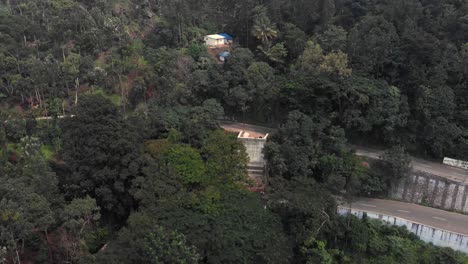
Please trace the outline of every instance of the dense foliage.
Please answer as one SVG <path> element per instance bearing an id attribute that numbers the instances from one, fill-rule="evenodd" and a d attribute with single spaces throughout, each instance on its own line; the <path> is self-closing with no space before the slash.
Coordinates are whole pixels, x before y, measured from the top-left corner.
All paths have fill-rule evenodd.
<path id="1" fill-rule="evenodd" d="M 464 158 L 468 152 L 468 2 L 463 0 L 318 0 L 241 0 L 237 1 L 211 0 L 0 0 L 0 263 L 468 263 L 467 257 L 457 252 L 424 244 L 404 230 L 364 219 L 337 216 L 335 195 L 349 198 L 359 195 L 384 197 L 391 186 L 408 172 L 409 152 L 430 158 Z M 222 118 L 263 123 L 278 128 L 265 147 L 269 175 L 265 193 L 253 193 L 247 171 L 248 158 L 244 146 L 234 136 L 219 129 L 217 121 Z M 234 37 L 231 55 L 222 64 L 203 43 L 204 35 L 226 31 Z M 388 146 L 382 162 L 365 161 L 354 154 L 348 143 Z"/>

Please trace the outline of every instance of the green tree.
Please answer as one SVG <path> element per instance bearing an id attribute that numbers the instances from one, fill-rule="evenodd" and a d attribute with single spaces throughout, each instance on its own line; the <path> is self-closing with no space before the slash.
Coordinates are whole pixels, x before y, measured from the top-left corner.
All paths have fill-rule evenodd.
<path id="1" fill-rule="evenodd" d="M 138 134 L 125 122 L 112 102 L 100 95 L 83 95 L 77 107 L 73 110 L 73 115 L 64 119 L 61 127 L 63 131 L 63 156 L 68 172 L 63 178 L 61 183 L 68 196 L 72 198 L 88 195 L 96 199 L 98 204 L 107 216 L 114 215 L 125 216 L 132 207 L 133 200 L 129 192 L 131 180 L 138 174 L 139 170 L 137 149 L 139 140 Z"/>
<path id="2" fill-rule="evenodd" d="M 220 192 L 220 196 L 216 203 L 218 209 L 207 214 L 196 207 L 192 207 L 181 199 L 164 202 L 161 206 L 152 210 L 157 221 L 167 229 L 177 230 L 186 236 L 188 242 L 196 246 L 200 253 L 200 257 L 207 263 L 237 263 L 241 262 L 270 263 L 289 263 L 291 255 L 291 249 L 283 232 L 280 219 L 265 207 L 258 194 L 224 188 Z"/>
<path id="3" fill-rule="evenodd" d="M 307 43 L 303 53 L 302 54 L 299 58 L 298 63 L 298 68 L 304 72 L 309 74 L 313 74 L 315 75 L 319 73 L 319 67 L 323 60 L 323 50 L 320 45 L 310 40 Z"/>
<path id="4" fill-rule="evenodd" d="M 115 240 L 110 241 L 107 249 L 99 252 L 96 257 L 96 263 L 113 263 L 120 264 L 129 263 L 135 264 L 140 263 L 150 263 L 152 260 L 151 256 L 145 247 L 145 238 L 157 225 L 153 218 L 149 217 L 147 214 L 139 213 L 132 213 L 127 220 L 127 226 L 125 226 L 119 231 Z"/>
<path id="5" fill-rule="evenodd" d="M 50 205 L 44 197 L 36 193 L 29 187 L 13 179 L 3 179 L 0 188 L 0 222 L 0 244 L 6 245 L 11 255 L 15 262 L 20 263 L 23 252 L 23 244 L 32 238 L 34 230 L 46 234 L 55 223 L 55 217 Z"/>
<path id="6" fill-rule="evenodd" d="M 406 153 L 404 146 L 395 146 L 383 153 L 382 158 L 387 164 L 389 172 L 392 177 L 392 181 L 397 181 L 407 176 L 411 168 L 410 163 L 411 165 L 411 158 L 408 153 Z"/>
<path id="7" fill-rule="evenodd" d="M 2 264 L 6 264 L 7 256 L 7 248 L 3 246 L 1 246 L 0 251 L 0 263 Z"/>
<path id="8" fill-rule="evenodd" d="M 158 138 L 162 134 L 166 134 L 173 129 L 177 130 L 181 133 L 182 141 L 195 146 L 200 146 L 205 138 L 208 137 L 209 133 L 217 128 L 217 120 L 224 115 L 224 110 L 216 100 L 212 99 L 204 100 L 201 105 L 190 106 L 184 105 L 176 105 L 169 107 L 160 107 L 156 105 L 150 105 L 149 108 L 150 113 L 149 118 L 150 126 L 159 133 Z"/>
<path id="9" fill-rule="evenodd" d="M 32 188 L 34 192 L 46 198 L 48 202 L 52 204 L 55 207 L 60 207 L 63 201 L 58 188 L 58 179 L 56 175 L 49 167 L 41 152 L 42 145 L 38 139 L 33 137 L 26 137 L 21 140 L 21 147 L 23 153 L 21 163 L 21 181 Z"/>
<path id="10" fill-rule="evenodd" d="M 277 37 L 278 35 L 278 31 L 275 24 L 270 21 L 269 17 L 265 14 L 260 14 L 255 18 L 254 23 L 252 27 L 252 35 L 256 38 L 262 42 L 263 48 L 268 50 L 271 45 L 271 40 Z"/>
<path id="11" fill-rule="evenodd" d="M 283 38 L 285 43 L 284 44 L 287 49 L 288 49 L 288 53 L 289 57 L 293 58 L 297 58 L 303 51 L 306 45 L 307 38 L 305 33 L 299 28 L 295 25 L 291 23 L 286 23 L 284 26 L 282 39 Z"/>
<path id="12" fill-rule="evenodd" d="M 423 131 L 424 131 L 423 138 L 425 143 L 426 141 L 429 147 L 428 151 L 432 156 L 441 158 L 445 156 L 449 156 L 456 148 L 456 143 L 461 135 L 461 131 L 457 124 L 450 122 L 446 118 L 442 117 L 437 117 L 426 125 Z"/>
<path id="13" fill-rule="evenodd" d="M 322 174 L 323 182 L 328 188 L 328 189 L 334 193 L 339 193 L 345 190 L 349 195 L 353 195 L 358 192 L 362 180 L 365 175 L 365 170 L 361 163 L 361 161 L 355 154 L 348 152 L 343 152 L 338 156 L 334 154 L 321 156 L 319 166 Z"/>
<path id="14" fill-rule="evenodd" d="M 248 87 L 249 91 L 252 95 L 252 101 L 249 105 L 249 116 L 257 116 L 261 120 L 266 120 L 270 119 L 272 113 L 276 108 L 280 94 L 280 89 L 274 69 L 266 63 L 262 62 L 253 62 L 247 69 Z"/>
<path id="15" fill-rule="evenodd" d="M 407 101 L 407 97 L 403 95 L 400 89 L 394 86 L 389 86 L 386 82 L 355 76 L 346 81 L 341 91 L 343 116 L 342 120 L 348 128 L 380 139 L 393 144 L 399 143 L 399 130 L 408 124 L 409 111 Z M 349 98 L 353 103 L 351 103 L 345 98 Z"/>
<path id="16" fill-rule="evenodd" d="M 202 156 L 206 161 L 206 172 L 210 182 L 223 185 L 230 184 L 244 183 L 248 182 L 247 171 L 247 167 L 248 157 L 244 145 L 236 139 L 235 135 L 230 135 L 221 130 L 215 130 L 205 141 L 202 148 Z"/>
<path id="17" fill-rule="evenodd" d="M 318 241 L 313 238 L 309 238 L 311 239 L 306 240 L 301 248 L 301 254 L 303 254 L 304 255 L 306 260 L 305 263 L 310 264 L 318 263 L 325 264 L 331 264 L 333 259 L 329 252 L 327 252 L 326 247 L 326 243 L 322 241 Z"/>
<path id="18" fill-rule="evenodd" d="M 132 195 L 139 203 L 139 207 L 151 208 L 168 199 L 173 199 L 176 197 L 184 196 L 187 189 L 184 185 L 184 179 L 178 174 L 171 173 L 171 170 L 169 166 L 164 160 L 170 147 L 168 143 L 159 142 L 158 146 L 153 144 L 154 151 L 149 150 L 149 154 L 153 157 L 148 157 L 148 153 L 143 156 L 145 161 L 143 165 L 142 174 L 135 178 L 132 183 Z M 150 154 L 152 151 L 156 156 Z"/>
<path id="19" fill-rule="evenodd" d="M 347 39 L 347 31 L 340 26 L 330 25 L 321 33 L 314 36 L 314 38 L 321 46 L 324 50 L 326 52 L 336 51 L 340 50 L 344 52 L 346 51 Z"/>
<path id="20" fill-rule="evenodd" d="M 76 105 L 78 102 L 78 91 L 80 83 L 80 72 L 81 56 L 78 54 L 74 53 L 70 53 L 66 58 L 64 54 L 63 62 L 61 64 L 61 69 L 67 89 L 68 94 L 70 95 L 71 94 L 69 90 L 72 87 L 74 87 L 75 93 L 75 99 L 74 101 Z"/>
<path id="21" fill-rule="evenodd" d="M 199 263 L 199 256 L 194 247 L 191 247 L 186 244 L 186 240 L 184 236 L 174 231 L 172 232 L 168 232 L 161 227 L 159 227 L 152 232 L 146 236 L 146 241 L 145 245 L 146 249 L 152 257 L 152 263 L 158 264 L 161 263 L 169 263 L 192 264 Z"/>
<path id="22" fill-rule="evenodd" d="M 320 141 L 323 135 L 323 129 L 322 124 L 316 123 L 308 116 L 298 111 L 294 111 L 289 113 L 287 121 L 278 129 L 277 133 L 272 136 L 272 141 L 265 146 L 265 154 L 270 163 L 272 174 L 283 177 L 288 179 L 296 177 L 312 177 L 319 158 L 319 154 L 321 150 Z"/>
<path id="23" fill-rule="evenodd" d="M 84 197 L 86 198 L 72 200 L 69 204 L 65 206 L 63 212 L 62 211 L 63 226 L 66 231 L 65 235 L 66 239 L 61 243 L 61 247 L 63 247 L 69 257 L 69 261 L 77 264 L 81 257 L 89 253 L 85 240 L 86 237 L 92 229 L 101 216 L 99 212 L 100 208 L 96 205 L 96 200 L 88 196 Z"/>
<path id="24" fill-rule="evenodd" d="M 287 234 L 295 241 L 295 246 L 299 246 L 308 239 L 312 237 L 317 237 L 322 231 L 326 229 L 331 222 L 335 211 L 335 202 L 328 191 L 322 186 L 314 180 L 306 177 L 299 177 L 287 180 L 276 177 L 270 179 L 269 196 L 269 206 L 271 210 L 280 216 Z M 311 198 L 310 193 L 316 194 Z"/>
<path id="25" fill-rule="evenodd" d="M 390 23 L 381 16 L 367 16 L 350 31 L 349 41 L 350 57 L 353 64 L 353 69 L 355 64 L 362 71 L 379 77 L 383 75 L 387 66 L 397 63 L 399 50 L 399 37 L 393 24 Z"/>
<path id="26" fill-rule="evenodd" d="M 277 64 L 283 64 L 284 62 L 284 60 L 287 56 L 287 50 L 284 46 L 284 43 L 278 43 L 276 44 L 267 50 L 260 49 L 268 59 L 269 60 L 274 63 Z"/>
<path id="27" fill-rule="evenodd" d="M 338 52 L 333 52 L 328 54 L 323 57 L 323 61 L 320 65 L 319 67 L 321 71 L 332 75 L 338 76 L 339 78 L 350 77 L 352 73 L 352 71 L 348 66 L 348 59 L 347 54 L 346 54 L 341 51 L 336 51 Z"/>
<path id="28" fill-rule="evenodd" d="M 205 166 L 198 151 L 194 149 L 189 146 L 177 145 L 172 145 L 168 151 L 167 155 L 170 168 L 174 170 L 175 173 L 181 176 L 185 184 L 192 186 L 200 185 L 206 183 L 207 181 L 205 173 Z"/>
<path id="29" fill-rule="evenodd" d="M 189 47 L 188 52 L 193 59 L 198 60 L 200 57 L 203 51 L 204 50 L 202 45 L 196 43 L 192 43 Z"/>
<path id="30" fill-rule="evenodd" d="M 128 95 L 129 91 L 124 83 L 127 79 L 128 75 L 132 69 L 138 68 L 139 61 L 140 57 L 139 56 L 141 52 L 140 42 L 134 41 L 134 46 L 130 46 L 123 47 L 115 51 L 112 55 L 111 60 L 111 64 L 108 70 L 117 80 L 120 92 L 120 102 L 123 107 L 124 113 L 126 112 L 126 107 L 128 103 Z"/>

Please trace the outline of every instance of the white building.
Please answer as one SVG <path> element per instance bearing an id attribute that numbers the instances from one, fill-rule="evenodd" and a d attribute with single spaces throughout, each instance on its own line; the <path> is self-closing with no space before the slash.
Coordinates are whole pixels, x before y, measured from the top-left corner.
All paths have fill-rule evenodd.
<path id="1" fill-rule="evenodd" d="M 223 33 L 224 34 L 214 34 L 205 36 L 204 41 L 205 41 L 205 45 L 210 46 L 218 46 L 230 44 L 232 43 L 232 37 L 227 34 Z"/>

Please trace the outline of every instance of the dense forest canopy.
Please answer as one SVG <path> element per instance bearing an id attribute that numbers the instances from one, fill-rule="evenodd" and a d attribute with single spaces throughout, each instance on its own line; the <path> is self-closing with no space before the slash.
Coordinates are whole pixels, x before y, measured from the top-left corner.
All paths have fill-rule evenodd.
<path id="1" fill-rule="evenodd" d="M 467 257 L 453 250 L 426 245 L 403 229 L 387 226 L 365 218 L 341 217 L 336 214 L 336 194 L 348 199 L 357 195 L 383 197 L 392 185 L 408 172 L 408 152 L 428 158 L 439 159 L 446 156 L 462 159 L 468 154 L 468 0 L 241 0 L 235 1 L 205 0 L 0 0 L 0 263 L 468 263 Z M 247 173 L 248 158 L 244 147 L 234 136 L 219 129 L 217 120 L 226 118 L 263 124 L 278 128 L 265 147 L 269 178 L 264 195 L 248 191 L 253 184 Z M 222 64 L 203 43 L 204 35 L 223 32 L 233 35 L 234 41 L 230 56 Z M 369 167 L 349 147 L 349 142 L 389 148 L 382 161 Z"/>

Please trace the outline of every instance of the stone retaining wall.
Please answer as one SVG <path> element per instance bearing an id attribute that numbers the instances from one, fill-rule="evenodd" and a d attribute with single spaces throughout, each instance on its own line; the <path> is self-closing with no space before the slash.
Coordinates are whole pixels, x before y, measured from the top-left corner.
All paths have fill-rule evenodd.
<path id="1" fill-rule="evenodd" d="M 401 180 L 391 191 L 389 196 L 393 199 L 403 201 L 427 205 L 443 209 L 460 211 L 468 213 L 468 207 L 467 196 L 468 188 L 466 183 L 453 181 L 449 179 L 420 171 L 414 170 L 410 172 L 407 178 Z"/>

